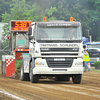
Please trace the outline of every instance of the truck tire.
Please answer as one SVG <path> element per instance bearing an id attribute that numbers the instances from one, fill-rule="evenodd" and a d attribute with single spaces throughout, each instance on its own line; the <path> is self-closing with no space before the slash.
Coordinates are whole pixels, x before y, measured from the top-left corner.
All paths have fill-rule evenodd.
<path id="1" fill-rule="evenodd" d="M 38 83 L 39 79 L 39 75 L 33 75 L 33 70 L 31 66 L 32 62 L 31 61 L 30 68 L 30 79 L 31 83 Z"/>
<path id="2" fill-rule="evenodd" d="M 30 80 L 29 75 L 28 73 L 24 73 L 24 61 L 22 60 L 21 66 L 20 77 L 21 81 L 29 81 Z"/>
<path id="3" fill-rule="evenodd" d="M 3 72 L 3 60 L 1 63 L 1 74 L 5 74 Z"/>
<path id="4" fill-rule="evenodd" d="M 82 76 L 83 75 L 80 74 L 72 76 L 72 80 L 74 84 L 80 84 L 81 82 Z"/>

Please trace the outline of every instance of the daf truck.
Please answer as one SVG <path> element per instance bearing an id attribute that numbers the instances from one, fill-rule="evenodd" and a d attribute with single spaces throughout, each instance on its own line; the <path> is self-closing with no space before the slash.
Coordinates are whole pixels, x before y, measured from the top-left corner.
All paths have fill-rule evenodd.
<path id="1" fill-rule="evenodd" d="M 31 23 L 31 28 L 30 26 L 28 30 L 29 40 L 29 56 L 23 56 L 22 64 L 21 69 L 21 79 L 22 81 L 26 80 L 27 76 L 26 73 L 29 73 L 29 77 L 31 82 L 34 83 L 38 83 L 41 76 L 49 77 L 53 77 L 55 80 L 56 81 L 66 81 L 70 80 L 70 77 L 72 77 L 72 80 L 74 84 L 80 84 L 81 82 L 83 71 L 83 58 L 82 60 L 83 54 L 83 48 L 82 35 L 81 24 L 80 22 L 72 21 L 64 21 L 57 20 L 53 21 L 37 22 L 35 22 Z M 27 70 L 27 72 L 24 71 Z M 72 34 L 71 32 L 72 30 Z"/>

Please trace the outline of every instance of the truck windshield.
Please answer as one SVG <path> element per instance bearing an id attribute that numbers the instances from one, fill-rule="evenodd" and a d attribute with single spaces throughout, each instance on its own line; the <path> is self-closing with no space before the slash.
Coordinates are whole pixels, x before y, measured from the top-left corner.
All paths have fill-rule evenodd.
<path id="1" fill-rule="evenodd" d="M 92 45 L 87 45 L 87 48 L 100 48 L 100 44 L 90 44 Z"/>
<path id="2" fill-rule="evenodd" d="M 79 26 L 80 27 L 76 26 L 74 27 L 38 27 L 37 41 L 38 40 L 82 40 L 82 38 L 81 27 Z"/>
<path id="3" fill-rule="evenodd" d="M 25 33 L 18 33 L 16 36 L 16 47 L 19 48 L 28 48 L 28 35 Z"/>

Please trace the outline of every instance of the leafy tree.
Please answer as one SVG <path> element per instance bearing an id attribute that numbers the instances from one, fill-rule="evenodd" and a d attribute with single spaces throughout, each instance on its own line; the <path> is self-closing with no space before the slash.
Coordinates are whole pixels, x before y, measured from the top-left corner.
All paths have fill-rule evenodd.
<path id="1" fill-rule="evenodd" d="M 51 0 L 35 0 L 35 2 L 34 3 L 38 6 L 44 11 L 47 9 L 51 9 L 49 8 L 52 7 L 52 3 L 55 1 Z M 36 7 L 36 9 L 37 9 L 37 8 Z"/>
<path id="2" fill-rule="evenodd" d="M 1 41 L 0 39 L 0 61 L 2 56 L 2 55 L 6 55 L 10 53 L 10 45 L 9 47 L 10 43 L 9 45 L 10 40 L 5 40 Z M 5 50 L 6 50 L 6 51 L 5 52 Z"/>
<path id="3" fill-rule="evenodd" d="M 85 33 L 85 29 L 91 29 L 89 26 L 89 20 L 88 22 L 89 18 L 89 10 L 86 8 L 81 4 L 81 0 L 77 0 L 73 1 L 74 0 L 66 0 L 68 1 L 64 0 L 60 1 L 62 0 L 56 0 L 54 1 L 58 3 L 54 3 L 55 8 L 56 6 L 57 12 L 56 10 L 55 15 L 56 19 L 61 20 L 69 21 L 71 16 L 72 17 L 73 17 L 77 20 L 75 21 L 80 21 L 82 24 L 83 33 Z M 85 4 L 84 1 L 83 4 Z"/>
<path id="4" fill-rule="evenodd" d="M 4 32 L 3 33 L 4 39 L 1 44 L 3 49 L 5 47 L 8 45 L 9 41 L 7 38 L 7 35 L 10 35 L 9 26 L 9 22 L 11 20 L 28 20 L 37 21 L 38 17 L 35 13 L 35 7 L 36 9 L 35 5 L 30 6 L 26 4 L 26 1 L 24 0 L 19 1 L 21 0 L 12 0 L 12 4 L 10 4 L 11 9 L 10 7 L 10 13 L 6 12 L 4 13 L 6 14 L 2 14 L 2 22 L 4 23 L 8 23 L 8 24 L 6 24 L 3 28 Z M 8 49 L 9 51 L 9 46 L 5 49 Z M 0 52 L 0 56 L 1 54 L 3 52 Z"/>
<path id="5" fill-rule="evenodd" d="M 1 23 L 2 19 L 1 15 L 5 13 L 5 11 L 9 13 L 10 12 L 10 8 L 9 5 L 10 5 L 12 0 L 0 0 L 0 21 Z"/>
<path id="6" fill-rule="evenodd" d="M 10 4 L 11 9 L 10 7 L 11 12 L 9 13 L 5 12 L 5 14 L 2 14 L 2 20 L 3 18 L 2 22 L 9 22 L 9 20 L 29 20 L 36 21 L 38 17 L 35 13 L 35 5 L 30 6 L 26 4 L 26 1 L 24 0 L 19 1 L 21 0 L 13 0 L 11 1 L 14 3 Z"/>
<path id="7" fill-rule="evenodd" d="M 62 20 L 69 21 L 70 17 L 73 17 L 77 20 L 75 21 L 80 21 L 82 24 L 82 29 L 84 34 L 85 30 L 86 29 L 90 29 L 90 34 L 91 34 L 93 38 L 91 39 L 95 40 L 99 40 L 100 34 L 100 15 L 100 0 L 0 0 L 0 21 L 9 23 L 9 20 L 27 20 L 38 21 L 42 21 L 42 19 L 45 15 L 47 18 L 47 20 Z"/>
<path id="8" fill-rule="evenodd" d="M 99 14 L 100 10 L 100 0 L 88 0 L 89 8 L 90 21 L 90 25 L 91 29 L 90 32 L 92 36 L 92 40 L 95 41 L 100 41 L 100 37 L 99 39 L 100 35 L 100 27 L 99 29 L 100 25 L 100 12 Z"/>
<path id="9" fill-rule="evenodd" d="M 51 7 L 50 9 L 46 9 L 45 12 L 46 17 L 47 15 L 47 20 L 55 20 L 56 19 L 55 14 L 56 10 L 57 11 L 56 7 Z"/>
<path id="10" fill-rule="evenodd" d="M 34 2 L 37 0 L 26 0 L 26 4 L 30 5 L 31 6 L 36 3 Z"/>
<path id="11" fill-rule="evenodd" d="M 11 9 L 10 7 L 11 12 L 9 13 L 5 12 L 5 14 L 2 14 L 2 22 L 5 23 L 5 22 L 8 23 L 8 25 L 6 25 L 3 27 L 4 31 L 3 35 L 9 34 L 10 32 L 9 31 L 9 21 L 12 20 L 28 20 L 37 21 L 38 17 L 35 13 L 35 5 L 30 6 L 26 4 L 26 1 L 25 0 L 19 1 L 21 0 L 13 0 L 11 1 L 14 3 L 10 4 Z"/>
<path id="12" fill-rule="evenodd" d="M 2 36 L 3 40 L 7 39 L 7 34 L 8 36 L 10 34 L 9 29 L 9 25 L 7 24 L 6 23 L 3 27 L 3 31 L 5 32 L 2 32 L 3 36 L 3 38 Z"/>

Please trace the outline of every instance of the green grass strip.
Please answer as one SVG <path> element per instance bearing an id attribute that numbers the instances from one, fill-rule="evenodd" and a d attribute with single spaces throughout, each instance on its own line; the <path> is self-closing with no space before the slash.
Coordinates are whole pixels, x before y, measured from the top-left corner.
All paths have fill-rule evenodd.
<path id="1" fill-rule="evenodd" d="M 90 70 L 90 72 L 95 72 L 100 73 L 100 69 L 95 69 L 95 67 L 91 67 Z M 85 68 L 84 69 L 85 71 Z M 88 72 L 88 69 L 87 70 Z"/>

